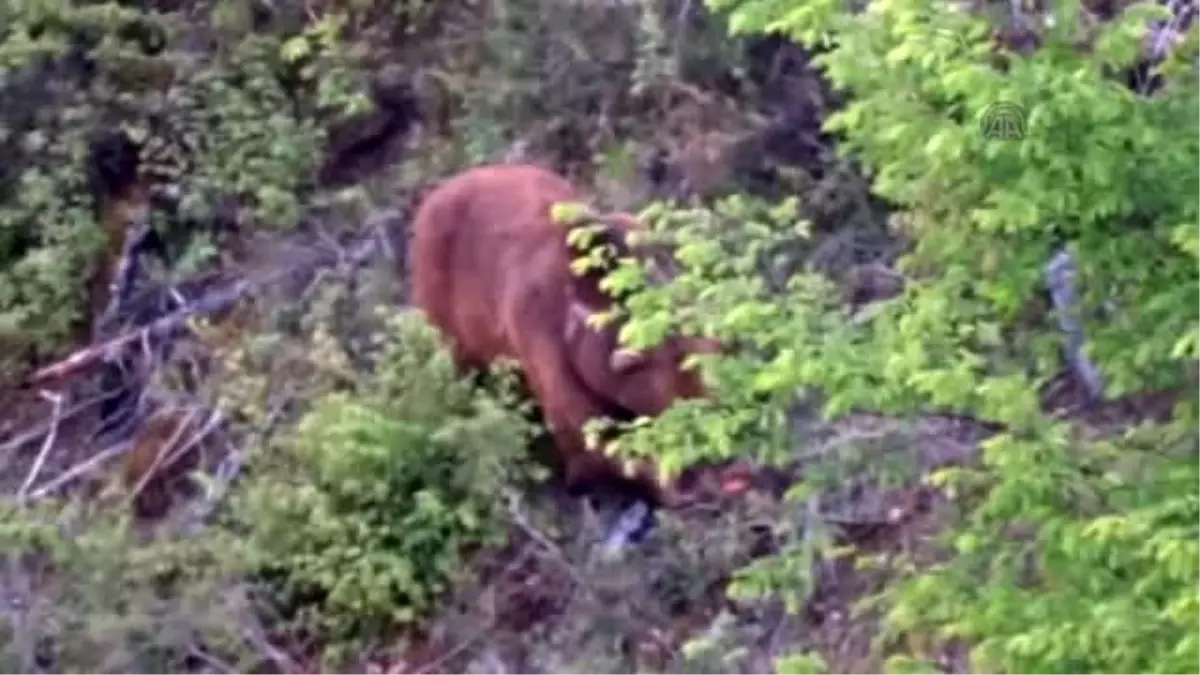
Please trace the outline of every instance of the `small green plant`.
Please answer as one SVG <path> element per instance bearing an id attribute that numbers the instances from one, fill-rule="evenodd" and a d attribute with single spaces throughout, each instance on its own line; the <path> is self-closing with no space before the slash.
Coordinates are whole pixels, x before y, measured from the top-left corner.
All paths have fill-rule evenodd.
<path id="1" fill-rule="evenodd" d="M 78 325 L 86 295 L 79 276 L 106 247 L 89 192 L 85 162 L 89 133 L 121 127 L 141 146 L 142 172 L 154 185 L 181 196 L 178 217 L 169 219 L 156 209 L 153 223 L 169 238 L 177 272 L 190 273 L 215 255 L 205 223 L 234 216 L 242 231 L 287 230 L 296 224 L 310 199 L 310 173 L 322 148 L 324 116 L 365 106 L 358 59 L 339 39 L 337 13 L 288 29 L 270 25 L 258 32 L 249 30 L 249 3 L 227 2 L 199 9 L 185 20 L 180 12 L 161 12 L 123 3 L 55 3 L 0 0 L 0 95 L 7 103 L 0 112 L 0 150 L 9 158 L 0 173 L 0 341 L 29 350 L 19 357 L 43 358 L 61 348 Z M 247 25 L 232 27 L 230 9 Z"/>
<path id="2" fill-rule="evenodd" d="M 837 314 L 837 296 L 829 282 L 813 274 L 794 275 L 783 290 L 773 288 L 773 280 L 784 278 L 808 240 L 808 223 L 800 219 L 795 199 L 776 204 L 735 196 L 720 200 L 711 208 L 679 209 L 663 204 L 652 205 L 641 214 L 651 230 L 644 237 L 672 243 L 677 260 L 676 273 L 670 284 L 646 285 L 639 265 L 628 259 L 603 281 L 601 286 L 627 298 L 622 306 L 629 316 L 620 333 L 621 340 L 638 349 L 657 344 L 672 332 L 710 336 L 751 348 L 738 355 L 721 358 L 693 357 L 703 367 L 716 395 L 712 400 L 679 401 L 652 424 L 638 423 L 613 444 L 620 452 L 653 457 L 671 472 L 705 459 L 728 458 L 752 450 L 761 461 L 786 461 L 792 449 L 786 409 L 793 404 L 799 389 L 839 375 L 852 378 L 866 354 L 819 371 L 810 364 L 822 354 L 846 344 L 850 336 Z M 848 385 L 868 387 L 870 383 L 847 380 Z"/>
<path id="3" fill-rule="evenodd" d="M 505 541 L 506 495 L 526 476 L 525 449 L 532 430 L 513 402 L 511 378 L 497 378 L 496 393 L 482 393 L 457 376 L 453 363 L 432 330 L 420 319 L 405 315 L 392 322 L 371 378 L 360 380 L 351 391 L 330 393 L 319 399 L 278 447 L 263 457 L 270 466 L 247 489 L 235 511 L 245 522 L 257 567 L 274 587 L 278 604 L 294 617 L 297 629 L 313 631 L 329 640 L 329 656 L 336 660 L 383 637 L 391 629 L 411 625 L 432 610 L 436 601 L 467 571 L 466 555 Z"/>
<path id="4" fill-rule="evenodd" d="M 815 60 L 847 101 L 825 126 L 843 135 L 842 148 L 874 169 L 873 191 L 898 205 L 913 241 L 899 264 L 910 283 L 864 322 L 846 322 L 819 278 L 761 264 L 776 258 L 775 229 L 742 214 L 743 227 L 716 228 L 720 210 L 683 212 L 673 228 L 684 273 L 666 288 L 641 289 L 620 270 L 609 279 L 633 290 L 623 338 L 635 345 L 653 344 L 668 327 L 692 325 L 738 343 L 740 354 L 711 365 L 721 403 L 681 405 L 620 440 L 624 451 L 661 457 L 667 465 L 757 449 L 760 456 L 832 455 L 803 434 L 815 411 L 832 422 L 858 411 L 897 417 L 948 411 L 1000 429 L 978 446 L 978 464 L 935 472 L 927 477 L 958 509 L 941 542 L 945 559 L 937 565 L 906 559 L 880 601 L 886 622 L 876 646 L 895 670 L 922 669 L 955 643 L 970 645 L 971 667 L 996 672 L 1188 672 L 1200 657 L 1196 630 L 1200 594 L 1196 368 L 1198 311 L 1196 276 L 1197 165 L 1196 25 L 1164 69 L 1163 85 L 1153 96 L 1138 95 L 1109 74 L 1133 65 L 1147 17 L 1163 10 L 1140 2 L 1097 31 L 1094 54 L 1076 48 L 1078 1 L 1046 3 L 1048 31 L 1042 49 L 997 69 L 986 18 L 910 0 L 873 3 L 859 14 L 838 0 L 815 0 L 795 9 L 769 0 L 713 0 L 736 31 L 782 33 L 823 51 Z M 1043 400 L 1044 385 L 1062 372 L 1061 335 L 1045 307 L 1043 266 L 1064 245 L 1080 262 L 1089 350 L 1105 374 L 1108 397 L 1167 391 L 1178 403 L 1168 423 L 1148 423 L 1131 415 L 1104 425 L 1051 413 Z M 804 592 L 810 587 L 812 546 L 781 554 L 790 560 L 747 569 L 738 584 L 759 594 Z M 997 138 L 979 127 L 999 102 L 1019 102 L 1023 138 Z M 807 479 L 802 488 L 820 527 L 824 495 Z M 963 41 L 930 40 L 931 33 L 951 30 Z"/>
<path id="5" fill-rule="evenodd" d="M 6 503 L 0 506 L 0 548 L 4 553 L 0 576 L 10 604 L 0 628 L 0 671 L 27 672 L 41 668 L 59 672 L 185 672 L 191 663 L 221 663 L 230 670 L 242 671 L 256 667 L 256 654 L 244 638 L 256 623 L 252 613 L 249 589 L 239 577 L 236 563 L 244 553 L 239 538 L 214 529 L 192 538 L 140 540 L 125 513 L 98 510 L 76 503 L 41 503 L 25 508 Z"/>

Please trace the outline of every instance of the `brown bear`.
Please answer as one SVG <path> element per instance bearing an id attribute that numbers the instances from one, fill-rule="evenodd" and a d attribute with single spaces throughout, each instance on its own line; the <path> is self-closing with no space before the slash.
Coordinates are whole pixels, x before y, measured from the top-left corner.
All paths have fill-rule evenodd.
<path id="1" fill-rule="evenodd" d="M 620 419 L 659 415 L 678 398 L 705 396 L 705 389 L 698 373 L 681 367 L 688 354 L 716 350 L 716 342 L 677 336 L 644 353 L 618 347 L 616 324 L 594 328 L 586 318 L 612 307 L 612 301 L 597 286 L 600 270 L 577 276 L 569 267 L 576 253 L 567 242 L 569 228 L 552 220 L 551 209 L 556 203 L 581 201 L 580 195 L 566 179 L 532 164 L 483 165 L 464 171 L 426 192 L 416 211 L 408 257 L 414 303 L 447 339 L 457 363 L 466 371 L 481 369 L 501 358 L 515 359 L 539 405 L 554 442 L 568 488 L 576 492 L 604 484 L 623 484 L 656 507 L 680 505 L 682 497 L 673 485 L 659 481 L 657 470 L 647 462 L 635 463 L 628 475 L 617 460 L 587 448 L 581 428 L 590 418 L 605 417 Z M 626 235 L 639 225 L 630 214 L 599 216 L 603 240 L 624 254 L 635 252 Z"/>

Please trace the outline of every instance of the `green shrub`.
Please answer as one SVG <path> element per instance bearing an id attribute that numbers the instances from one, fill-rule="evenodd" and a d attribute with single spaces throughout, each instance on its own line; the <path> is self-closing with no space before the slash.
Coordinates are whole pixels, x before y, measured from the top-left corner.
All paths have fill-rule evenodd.
<path id="1" fill-rule="evenodd" d="M 715 366 L 722 403 L 682 406 L 623 441 L 628 451 L 663 455 L 669 462 L 757 449 L 768 455 L 831 455 L 805 434 L 806 405 L 819 401 L 821 415 L 834 421 L 857 410 L 903 416 L 947 410 L 1002 429 L 980 446 L 979 465 L 930 475 L 961 511 L 941 542 L 952 556 L 939 566 L 913 566 L 882 598 L 888 629 L 877 645 L 895 668 L 930 667 L 950 642 L 971 644 L 972 667 L 993 672 L 1185 672 L 1200 658 L 1195 628 L 1199 608 L 1197 404 L 1193 381 L 1200 310 L 1196 280 L 1198 101 L 1193 26 L 1154 96 L 1136 95 L 1106 73 L 1132 64 L 1144 26 L 1145 6 L 1099 28 L 1094 55 L 1074 48 L 1079 2 L 1049 3 L 1058 20 L 1042 48 L 1000 70 L 993 65 L 986 20 L 915 0 L 871 4 L 865 14 L 851 14 L 839 0 L 817 0 L 796 9 L 770 0 L 731 0 L 710 5 L 728 10 L 731 26 L 748 32 L 780 31 L 806 44 L 828 47 L 817 60 L 848 102 L 826 125 L 844 136 L 843 148 L 872 168 L 874 192 L 898 205 L 914 244 L 901 263 L 912 283 L 865 324 L 850 326 L 833 311 L 820 280 L 796 274 L 770 298 L 755 266 L 782 230 L 743 215 L 748 227 L 718 229 L 712 212 L 692 212 L 676 225 L 685 274 L 671 288 L 641 291 L 630 301 L 629 339 L 652 343 L 672 321 L 692 322 L 742 340 L 750 349 Z M 1167 389 L 1181 403 L 1170 423 L 1142 425 L 1118 434 L 1044 411 L 1039 390 L 1063 369 L 1058 350 L 1063 341 L 1043 301 L 1043 265 L 1065 243 L 1079 262 L 1088 348 L 1105 375 L 1109 397 Z M 807 589 L 811 547 L 746 573 L 741 586 L 761 593 Z M 1022 117 L 1023 138 L 993 139 L 980 128 L 999 102 Z M 803 489 L 820 516 L 825 498 L 809 483 Z"/>
<path id="2" fill-rule="evenodd" d="M 268 464 L 247 488 L 235 511 L 247 530 L 256 566 L 275 584 L 277 601 L 294 616 L 297 628 L 329 638 L 334 658 L 346 655 L 342 649 L 382 639 L 388 629 L 412 624 L 423 617 L 450 586 L 469 573 L 465 563 L 469 552 L 504 542 L 507 498 L 516 483 L 526 477 L 525 450 L 532 429 L 512 403 L 511 379 L 500 378 L 497 393 L 481 393 L 457 376 L 449 355 L 423 320 L 410 316 L 395 320 L 370 378 L 359 380 L 351 391 L 325 394 L 300 421 L 294 431 L 260 461 Z"/>
<path id="3" fill-rule="evenodd" d="M 70 504 L 43 503 L 28 509 L 0 504 L 0 550 L 5 551 L 0 577 L 9 604 L 4 622 L 0 623 L 0 671 L 27 672 L 41 668 L 60 673 L 183 672 L 201 662 L 221 664 L 231 670 L 244 671 L 256 666 L 256 654 L 246 638 L 257 624 L 252 612 L 248 587 L 239 579 L 235 563 L 244 554 L 239 539 L 215 530 L 196 538 L 140 540 L 127 517 Z"/>
<path id="4" fill-rule="evenodd" d="M 307 204 L 309 177 L 323 143 L 322 116 L 364 103 L 357 64 L 329 26 L 337 23 L 319 16 L 293 36 L 271 24 L 258 33 L 228 27 L 228 6 L 247 3 L 217 3 L 188 14 L 143 9 L 135 3 L 19 2 L 0 0 L 0 95 L 7 103 L 0 112 L 0 148 L 8 158 L 0 176 L 0 340 L 31 349 L 34 357 L 44 357 L 63 346 L 83 312 L 86 293 L 78 279 L 105 245 L 88 191 L 85 161 L 89 133 L 120 127 L 142 145 L 143 170 L 158 186 L 171 185 L 182 198 L 179 221 L 204 223 L 234 204 L 239 221 L 247 230 L 292 228 Z M 155 213 L 155 226 L 166 234 L 184 272 L 216 254 L 201 228 L 183 228 Z"/>

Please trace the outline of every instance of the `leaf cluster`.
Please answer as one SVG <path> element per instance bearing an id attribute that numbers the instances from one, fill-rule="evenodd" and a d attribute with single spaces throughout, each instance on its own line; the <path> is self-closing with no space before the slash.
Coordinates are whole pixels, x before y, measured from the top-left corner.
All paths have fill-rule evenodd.
<path id="1" fill-rule="evenodd" d="M 246 231 L 293 228 L 310 196 L 310 174 L 324 139 L 323 117 L 361 105 L 364 99 L 357 61 L 340 41 L 335 18 L 317 16 L 295 29 L 240 30 L 228 20 L 226 3 L 168 12 L 120 2 L 7 2 L 0 3 L 0 94 L 7 103 L 0 112 L 0 148 L 8 158 L 0 174 L 0 333 L 6 341 L 32 350 L 35 358 L 60 347 L 81 319 L 86 292 L 79 280 L 118 247 L 101 225 L 103 206 L 88 187 L 86 161 L 88 140 L 94 132 L 122 129 L 140 146 L 142 172 L 147 186 L 176 200 L 175 208 L 154 211 L 154 224 L 170 242 L 174 266 L 182 272 L 213 259 L 217 223 L 236 223 Z M 303 67 L 296 63 L 299 43 L 305 44 Z"/>
<path id="2" fill-rule="evenodd" d="M 670 228 L 684 272 L 668 289 L 636 288 L 627 305 L 633 319 L 622 336 L 633 344 L 652 344 L 670 327 L 693 326 L 743 347 L 709 368 L 721 403 L 682 405 L 622 441 L 626 451 L 654 455 L 669 465 L 744 452 L 785 460 L 806 457 L 805 420 L 818 404 L 823 417 L 834 420 L 854 411 L 909 416 L 937 411 L 967 416 L 1001 429 L 980 447 L 980 465 L 944 471 L 927 478 L 954 497 L 959 513 L 946 536 L 947 562 L 913 567 L 885 595 L 888 627 L 878 646 L 902 669 L 939 658 L 938 648 L 958 639 L 973 645 L 974 666 L 996 672 L 1186 671 L 1200 658 L 1195 632 L 1200 575 L 1197 565 L 1197 420 L 1193 373 L 1200 307 L 1196 281 L 1198 114 L 1195 59 L 1181 48 L 1153 97 L 1132 91 L 1110 73 L 1133 65 L 1138 51 L 1128 49 L 1144 7 L 1099 28 L 1094 52 L 1077 48 L 1079 2 L 1048 2 L 1045 44 L 1028 56 L 996 62 L 985 18 L 915 0 L 869 3 L 858 13 L 833 0 L 793 4 L 764 0 L 732 0 L 709 5 L 726 12 L 735 32 L 778 32 L 823 51 L 816 59 L 847 102 L 825 125 L 842 136 L 842 148 L 871 168 L 874 192 L 897 205 L 913 243 L 899 264 L 910 280 L 902 296 L 885 302 L 868 322 L 851 326 L 837 310 L 827 284 L 810 274 L 787 274 L 780 284 L 762 262 L 783 227 L 765 227 L 743 211 L 676 211 Z M 1103 370 L 1109 398 L 1165 389 L 1180 403 L 1170 423 L 1133 426 L 1125 434 L 1098 434 L 1047 413 L 1040 391 L 1062 371 L 1062 339 L 1044 297 L 1046 261 L 1064 245 L 1077 257 L 1088 352 Z M 1021 134 L 1000 139 L 988 131 L 998 108 Z M 764 580 L 763 589 L 804 588 L 805 574 Z"/>
<path id="3" fill-rule="evenodd" d="M 352 390 L 324 394 L 277 445 L 258 460 L 263 466 L 238 500 L 233 515 L 245 532 L 255 568 L 274 590 L 275 602 L 299 630 L 323 636 L 335 661 L 425 617 L 466 571 L 469 553 L 505 542 L 506 495 L 528 477 L 524 451 L 532 430 L 514 404 L 507 378 L 498 378 L 495 393 L 480 392 L 458 376 L 448 354 L 423 320 L 409 316 L 391 322 L 371 378 L 357 381 Z"/>

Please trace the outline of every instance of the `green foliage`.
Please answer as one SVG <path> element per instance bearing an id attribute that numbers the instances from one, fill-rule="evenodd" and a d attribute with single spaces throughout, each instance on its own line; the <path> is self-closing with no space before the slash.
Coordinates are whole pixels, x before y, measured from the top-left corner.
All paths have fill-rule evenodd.
<path id="1" fill-rule="evenodd" d="M 518 147 L 526 157 L 538 157 L 576 177 L 590 175 L 603 154 L 616 164 L 628 164 L 630 150 L 637 151 L 644 139 L 666 144 L 676 140 L 663 138 L 662 121 L 678 111 L 683 118 L 692 107 L 711 98 L 691 88 L 697 81 L 716 80 L 742 65 L 739 46 L 724 38 L 721 25 L 701 15 L 697 7 L 656 0 L 604 4 L 539 0 L 518 0 L 491 5 L 475 46 L 465 58 L 457 57 L 454 70 L 439 73 L 439 81 L 459 105 L 454 125 L 464 141 L 459 164 L 495 161 Z M 638 192 L 633 184 L 622 188 Z M 636 181 L 630 174 L 621 180 Z"/>
<path id="2" fill-rule="evenodd" d="M 620 452 L 657 457 L 669 472 L 699 460 L 747 454 L 771 463 L 803 461 L 806 476 L 771 525 L 795 529 L 778 554 L 733 574 L 735 597 L 777 596 L 795 609 L 819 583 L 838 494 L 866 473 L 875 480 L 921 449 L 918 442 L 856 443 L 822 438 L 818 416 L 837 424 L 862 411 L 912 420 L 930 411 L 952 411 L 1003 428 L 980 447 L 980 464 L 924 477 L 955 500 L 941 563 L 905 561 L 901 578 L 876 604 L 885 618 L 879 655 L 891 672 L 930 672 L 946 642 L 967 642 L 975 669 L 996 672 L 1184 672 L 1200 658 L 1196 627 L 1200 589 L 1196 395 L 1187 390 L 1173 420 L 1116 433 L 1048 416 L 1038 392 L 1060 369 L 1060 337 L 1042 298 L 1043 264 L 1065 242 L 1080 262 L 1089 351 L 1103 368 L 1110 395 L 1184 387 L 1200 353 L 1198 157 L 1195 27 L 1166 68 L 1166 85 L 1152 97 L 1136 95 L 1104 73 L 1134 59 L 1149 8 L 1138 6 L 1094 35 L 1095 54 L 1077 49 L 1079 1 L 1049 2 L 1056 19 L 1041 50 L 997 68 L 985 19 L 927 0 L 870 1 L 855 15 L 839 0 L 709 0 L 736 33 L 776 32 L 825 51 L 816 59 L 846 98 L 827 130 L 840 134 L 845 154 L 870 166 L 875 194 L 897 205 L 912 246 L 901 264 L 911 283 L 865 322 L 846 322 L 837 286 L 816 273 L 816 232 L 850 210 L 839 181 L 811 186 L 815 203 L 770 205 L 733 197 L 706 208 L 652 207 L 645 214 L 659 238 L 677 245 L 680 273 L 670 285 L 648 285 L 634 266 L 610 274 L 604 286 L 627 296 L 624 341 L 650 346 L 673 330 L 717 336 L 740 348 L 735 355 L 700 360 L 718 396 L 678 405 L 653 422 L 640 421 L 617 443 Z M 714 52 L 737 80 L 736 41 L 712 41 L 673 3 L 562 3 L 528 0 L 496 4 L 411 2 L 304 8 L 227 0 L 164 14 L 125 2 L 0 2 L 0 151 L 0 341 L 50 351 L 62 346 L 83 300 L 78 274 L 103 246 L 84 180 L 85 136 L 94 128 L 118 122 L 146 144 L 148 170 L 184 194 L 183 217 L 204 220 L 233 202 L 250 229 L 288 229 L 310 204 L 309 174 L 328 115 L 362 109 L 358 51 L 343 41 L 389 17 L 407 39 L 402 49 L 445 94 L 457 165 L 492 158 L 516 140 L 574 170 L 608 149 L 630 174 L 638 137 L 660 137 L 676 110 L 688 142 L 713 114 L 683 83 Z M 249 484 L 233 501 L 228 524 L 196 538 L 134 546 L 128 524 L 53 509 L 2 514 L 0 548 L 9 554 L 5 592 L 19 576 L 35 585 L 24 627 L 1 626 L 3 670 L 29 669 L 29 644 L 50 644 L 57 670 L 182 671 L 199 648 L 226 670 L 246 670 L 247 592 L 230 568 L 257 575 L 295 632 L 332 646 L 335 661 L 435 614 L 447 589 L 478 588 L 496 596 L 491 581 L 463 585 L 470 553 L 504 542 L 503 506 L 523 475 L 528 426 L 513 408 L 510 386 L 482 395 L 460 380 L 428 328 L 402 320 L 365 378 L 320 339 L 302 347 L 297 399 L 315 401 L 300 421 L 258 455 Z M 583 643 L 617 655 L 596 618 L 622 626 L 651 599 L 658 625 L 675 620 L 671 597 L 693 605 L 746 556 L 687 552 L 684 560 L 590 582 L 563 562 L 562 552 L 539 538 L 531 545 L 577 594 L 551 662 Z M 735 631 L 694 645 L 696 663 L 740 666 L 748 637 Z M 775 665 L 781 673 L 836 670 L 836 661 L 810 646 Z M 241 379 L 239 396 L 262 404 L 271 381 Z M 1000 113 L 1024 137 L 1005 140 L 991 134 Z M 475 24 L 438 23 L 447 7 L 472 15 Z M 536 608 L 563 601 L 541 588 Z M 256 346 L 276 358 L 285 339 Z M 901 478 L 912 482 L 921 470 L 909 460 Z"/>
<path id="3" fill-rule="evenodd" d="M 785 462 L 791 454 L 791 425 L 785 412 L 794 403 L 797 389 L 845 376 L 847 387 L 860 386 L 853 379 L 870 355 L 848 349 L 852 335 L 836 313 L 836 294 L 829 283 L 813 273 L 792 276 L 784 289 L 774 285 L 794 264 L 793 250 L 805 242 L 808 224 L 797 220 L 795 200 L 774 205 L 734 196 L 715 203 L 714 208 L 670 209 L 658 204 L 643 212 L 643 219 L 651 228 L 648 241 L 663 240 L 674 243 L 678 264 L 672 283 L 661 285 L 642 284 L 642 271 L 628 261 L 604 281 L 610 289 L 631 294 L 623 305 L 630 318 L 621 331 L 621 339 L 638 348 L 659 343 L 670 331 L 711 336 L 748 347 L 743 355 L 719 359 L 699 357 L 716 392 L 715 400 L 680 402 L 652 424 L 642 425 L 614 441 L 625 452 L 656 457 L 666 468 L 676 469 L 704 458 L 727 457 L 748 452 L 766 462 Z M 840 348 L 844 349 L 847 362 L 831 361 L 822 370 L 815 367 L 816 360 Z"/>
<path id="4" fill-rule="evenodd" d="M 807 675 L 827 672 L 825 661 L 816 653 L 802 653 L 781 658 L 776 665 L 777 672 L 783 675 Z"/>
<path id="5" fill-rule="evenodd" d="M 271 580 L 282 608 L 293 612 L 299 629 L 314 630 L 330 641 L 334 659 L 349 656 L 345 650 L 383 638 L 386 631 L 423 618 L 448 588 L 468 573 L 464 562 L 469 552 L 504 542 L 506 532 L 503 526 L 507 495 L 526 474 L 524 451 L 531 429 L 511 403 L 511 388 L 501 387 L 496 394 L 481 393 L 457 376 L 448 354 L 425 322 L 408 314 L 392 322 L 371 378 L 359 381 L 353 391 L 328 393 L 318 400 L 279 447 L 262 459 L 268 468 L 248 487 L 234 514 L 244 521 L 255 566 Z"/>
<path id="6" fill-rule="evenodd" d="M 954 555 L 944 564 L 919 569 L 887 594 L 889 636 L 916 636 L 908 669 L 950 639 L 970 642 L 975 667 L 994 672 L 1185 672 L 1200 658 L 1195 631 L 1198 609 L 1196 399 L 1188 373 L 1196 364 L 1197 319 L 1196 248 L 1198 146 L 1194 26 L 1161 90 L 1149 98 L 1129 91 L 1104 69 L 1131 65 L 1134 15 L 1101 27 L 1095 56 L 1074 48 L 1078 2 L 1051 2 L 1057 26 L 1035 54 L 994 67 L 984 19 L 919 0 L 870 3 L 863 14 L 850 14 L 842 2 L 820 0 L 797 6 L 766 0 L 710 2 L 727 12 L 735 31 L 779 31 L 807 44 L 829 47 L 817 60 L 849 100 L 826 126 L 843 135 L 843 148 L 871 166 L 875 192 L 900 206 L 914 240 L 901 265 L 911 278 L 906 292 L 859 326 L 848 325 L 835 309 L 828 286 L 809 275 L 771 268 L 784 229 L 729 208 L 679 213 L 669 230 L 679 243 L 682 276 L 667 288 L 634 289 L 625 337 L 632 344 L 653 344 L 671 327 L 694 328 L 744 345 L 742 354 L 709 366 L 721 403 L 683 404 L 621 440 L 626 452 L 660 456 L 667 466 L 751 449 L 761 457 L 796 456 L 798 412 L 819 399 L 824 416 L 835 419 L 854 410 L 910 415 L 936 408 L 1003 426 L 982 448 L 980 465 L 933 476 L 964 510 L 945 542 Z M 1166 388 L 1182 399 L 1173 421 L 1105 438 L 1043 413 L 1038 388 L 1062 368 L 1054 350 L 1062 341 L 1043 302 L 1043 267 L 1056 248 L 1066 242 L 1080 263 L 1089 351 L 1105 372 L 1109 397 Z M 1001 140 L 987 131 L 1002 111 L 1025 135 Z M 804 583 L 809 566 L 800 564 L 796 580 L 766 579 L 764 590 Z M 747 221 L 744 227 L 718 227 L 721 218 Z M 884 651 L 904 650 L 885 638 Z"/>
<path id="7" fill-rule="evenodd" d="M 121 127 L 143 145 L 144 170 L 158 185 L 171 185 L 184 199 L 176 222 L 203 223 L 234 204 L 238 221 L 251 229 L 293 227 L 307 198 L 305 188 L 324 135 L 317 123 L 321 115 L 362 106 L 363 97 L 355 63 L 338 40 L 336 20 L 318 18 L 311 29 L 292 39 L 283 31 L 251 33 L 229 19 L 229 2 L 188 15 L 142 9 L 122 3 L 57 3 L 4 1 L 0 3 L 0 96 L 7 102 L 0 114 L 0 147 L 8 157 L 0 179 L 0 334 L 7 341 L 32 348 L 36 357 L 60 347 L 81 315 L 85 292 L 78 280 L 105 245 L 85 180 L 86 137 L 94 130 Z M 182 249 L 195 248 L 182 255 L 181 270 L 214 254 L 201 233 L 179 230 L 158 216 L 155 223 Z M 295 52 L 297 38 L 309 48 L 301 56 Z"/>
<path id="8" fill-rule="evenodd" d="M 251 669 L 256 663 L 242 633 L 253 624 L 247 587 L 235 576 L 235 563 L 243 553 L 243 545 L 236 537 L 210 532 L 199 538 L 138 541 L 129 519 L 83 509 L 77 504 L 42 504 L 26 510 L 7 503 L 0 508 L 0 547 L 5 553 L 2 579 L 11 603 L 7 619 L 0 628 L 0 668 L 5 672 L 27 672 L 40 666 L 59 672 L 181 672 L 198 658 L 239 670 Z"/>
<path id="9" fill-rule="evenodd" d="M 623 85 L 633 70 L 634 36 L 624 29 L 641 10 L 638 6 L 601 8 L 587 3 L 549 3 L 538 0 L 522 0 L 497 5 L 494 18 L 480 41 L 478 72 L 456 92 L 462 96 L 464 115 L 462 121 L 472 140 L 468 155 L 473 163 L 493 158 L 509 144 L 521 137 L 532 137 L 538 146 L 553 142 L 560 157 L 590 160 L 590 124 L 575 117 L 577 111 L 600 110 L 613 105 L 625 94 Z"/>

